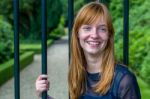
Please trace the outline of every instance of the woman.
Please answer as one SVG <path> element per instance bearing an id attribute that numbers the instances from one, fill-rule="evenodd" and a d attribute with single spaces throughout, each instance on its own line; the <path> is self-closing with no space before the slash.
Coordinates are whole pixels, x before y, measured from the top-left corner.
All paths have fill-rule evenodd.
<path id="1" fill-rule="evenodd" d="M 72 33 L 71 44 L 71 60 L 70 62 L 68 78 L 69 90 L 70 99 L 141 99 L 140 91 L 137 82 L 136 78 L 134 74 L 130 72 L 126 66 L 120 65 L 115 63 L 114 50 L 114 29 L 113 27 L 111 18 L 107 8 L 103 4 L 95 2 L 92 2 L 82 7 L 75 19 Z M 37 79 L 36 84 L 36 88 L 39 96 L 43 91 L 48 89 L 48 81 L 46 80 L 42 80 L 42 77 L 47 76 L 45 75 L 41 75 L 40 77 L 41 79 Z M 43 87 L 38 87 L 42 85 L 46 85 Z M 40 83 L 38 82 L 43 82 L 44 83 Z"/>

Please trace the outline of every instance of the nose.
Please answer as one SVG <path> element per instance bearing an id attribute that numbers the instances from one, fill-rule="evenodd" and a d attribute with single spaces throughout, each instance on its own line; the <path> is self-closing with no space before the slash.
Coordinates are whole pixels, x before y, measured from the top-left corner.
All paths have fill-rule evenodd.
<path id="1" fill-rule="evenodd" d="M 97 29 L 93 29 L 91 36 L 91 38 L 96 39 L 98 38 L 98 33 Z"/>

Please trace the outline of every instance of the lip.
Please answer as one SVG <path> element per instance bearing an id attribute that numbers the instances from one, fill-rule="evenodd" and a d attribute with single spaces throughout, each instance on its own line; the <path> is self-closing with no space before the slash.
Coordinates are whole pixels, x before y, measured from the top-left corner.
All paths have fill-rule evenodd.
<path id="1" fill-rule="evenodd" d="M 100 45 L 100 41 L 87 41 L 88 44 L 93 47 L 96 47 Z"/>

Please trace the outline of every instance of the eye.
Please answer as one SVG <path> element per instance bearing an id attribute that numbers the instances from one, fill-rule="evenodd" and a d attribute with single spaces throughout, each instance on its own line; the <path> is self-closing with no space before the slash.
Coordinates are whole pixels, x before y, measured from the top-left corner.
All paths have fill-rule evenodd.
<path id="1" fill-rule="evenodd" d="M 99 32 L 106 33 L 108 31 L 106 27 L 99 27 L 98 30 Z"/>
<path id="2" fill-rule="evenodd" d="M 89 26 L 85 26 L 84 28 L 83 26 L 83 30 L 88 31 L 89 31 L 93 28 Z"/>

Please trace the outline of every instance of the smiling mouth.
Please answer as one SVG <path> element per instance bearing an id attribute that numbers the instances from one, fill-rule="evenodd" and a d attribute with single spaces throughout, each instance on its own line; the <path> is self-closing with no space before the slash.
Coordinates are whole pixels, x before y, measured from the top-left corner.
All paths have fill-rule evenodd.
<path id="1" fill-rule="evenodd" d="M 92 46 L 96 46 L 100 45 L 100 42 L 98 41 L 87 41 L 88 44 Z"/>

